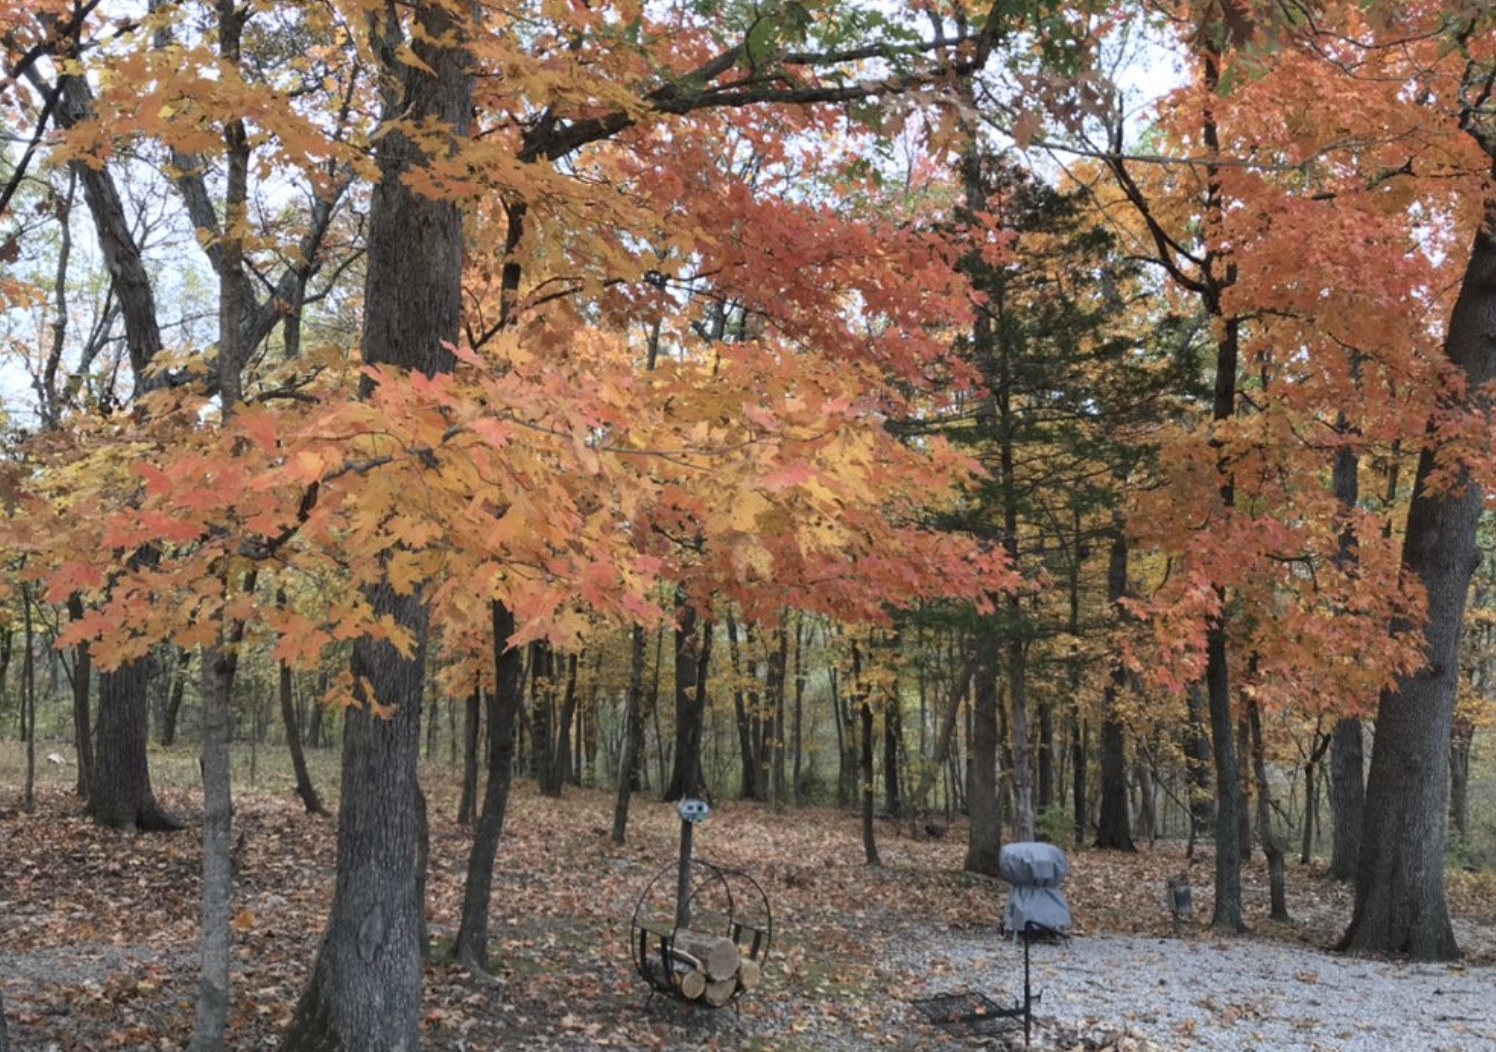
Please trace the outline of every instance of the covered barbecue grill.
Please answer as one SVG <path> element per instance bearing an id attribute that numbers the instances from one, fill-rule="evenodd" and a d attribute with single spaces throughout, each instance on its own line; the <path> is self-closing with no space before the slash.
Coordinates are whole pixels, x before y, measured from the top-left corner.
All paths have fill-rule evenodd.
<path id="1" fill-rule="evenodd" d="M 999 863 L 1000 875 L 1011 885 L 1001 930 L 1012 935 L 1065 935 L 1073 925 L 1068 904 L 1060 887 L 1068 876 L 1068 862 L 1064 852 L 1053 844 L 1041 842 L 1015 842 L 1001 848 Z"/>

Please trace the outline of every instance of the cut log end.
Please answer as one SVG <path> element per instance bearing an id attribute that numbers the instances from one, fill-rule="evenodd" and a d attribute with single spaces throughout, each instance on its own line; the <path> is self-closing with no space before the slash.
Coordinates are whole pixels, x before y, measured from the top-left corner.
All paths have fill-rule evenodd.
<path id="1" fill-rule="evenodd" d="M 683 997 L 689 1000 L 700 1000 L 708 989 L 709 984 L 706 974 L 698 970 L 679 973 L 679 989 Z"/>
<path id="2" fill-rule="evenodd" d="M 751 990 L 758 986 L 762 979 L 762 967 L 752 959 L 745 958 L 741 961 L 737 977 L 738 985 L 745 991 Z"/>
<path id="3" fill-rule="evenodd" d="M 674 934 L 671 944 L 675 949 L 699 961 L 709 980 L 718 982 L 732 979 L 737 974 L 741 958 L 737 945 L 730 939 L 679 928 Z"/>

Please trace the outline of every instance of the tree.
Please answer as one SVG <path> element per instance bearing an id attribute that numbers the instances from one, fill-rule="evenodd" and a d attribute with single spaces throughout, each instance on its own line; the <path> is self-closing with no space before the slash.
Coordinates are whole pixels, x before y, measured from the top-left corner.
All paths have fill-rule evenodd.
<path id="1" fill-rule="evenodd" d="M 1428 617 L 1421 630 L 1427 646 L 1426 666 L 1383 693 L 1377 711 L 1377 738 L 1367 782 L 1366 819 L 1357 871 L 1354 913 L 1340 947 L 1362 953 L 1404 953 L 1420 960 L 1450 960 L 1459 954 L 1449 917 L 1444 881 L 1449 782 L 1449 745 L 1459 682 L 1459 644 L 1471 578 L 1480 559 L 1475 540 L 1484 502 L 1482 481 L 1461 457 L 1457 444 L 1440 440 L 1440 422 L 1435 419 L 1419 456 L 1403 543 L 1402 566 L 1422 583 L 1428 598 Z M 1485 419 L 1491 408 L 1488 386 L 1496 377 L 1496 205 L 1487 199 L 1444 339 L 1444 355 L 1459 380 L 1443 397 L 1440 409 L 1451 417 Z M 1472 14 L 1456 37 L 1468 56 L 1461 98 L 1489 99 L 1496 67 L 1468 51 L 1479 17 Z M 1460 114 L 1461 125 L 1487 155 L 1496 174 L 1496 128 L 1481 104 L 1471 104 Z"/>
<path id="2" fill-rule="evenodd" d="M 429 610 L 418 589 L 385 581 L 365 586 L 364 598 L 377 616 L 388 618 L 404 634 L 403 645 L 388 639 L 355 641 L 351 668 L 358 707 L 345 712 L 336 884 L 327 928 L 310 978 L 280 1047 L 287 1052 L 411 1052 L 419 1046 L 420 965 L 424 932 L 420 842 L 425 814 L 416 772 Z M 374 18 L 370 42 L 381 68 L 383 117 L 389 124 L 375 151 L 380 174 L 370 209 L 362 357 L 367 364 L 430 377 L 455 367 L 451 346 L 459 339 L 464 251 L 461 202 L 422 193 L 412 181 L 435 165 L 467 134 L 472 106 L 472 83 L 466 46 L 477 24 L 437 2 L 413 4 L 410 27 L 392 5 Z M 412 135 L 426 121 L 440 129 L 434 146 Z M 408 48 L 418 61 L 401 59 Z"/>

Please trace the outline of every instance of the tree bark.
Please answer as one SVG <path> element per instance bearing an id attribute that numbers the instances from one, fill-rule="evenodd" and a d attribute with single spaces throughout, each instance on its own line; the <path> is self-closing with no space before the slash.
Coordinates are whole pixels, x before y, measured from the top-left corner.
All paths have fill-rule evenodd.
<path id="1" fill-rule="evenodd" d="M 1257 824 L 1269 871 L 1270 895 L 1270 915 L 1272 920 L 1285 923 L 1290 921 L 1286 900 L 1286 879 L 1285 848 L 1271 821 L 1271 797 L 1266 762 L 1260 706 L 1250 699 L 1247 703 L 1247 716 L 1250 732 L 1252 766 L 1256 787 Z"/>
<path id="2" fill-rule="evenodd" d="M 677 627 L 675 631 L 675 703 L 676 743 L 672 775 L 664 791 L 663 800 L 675 801 L 705 792 L 700 761 L 706 706 L 706 679 L 713 637 L 713 624 L 710 619 L 702 619 L 699 636 L 697 630 L 698 612 L 682 595 L 677 608 Z"/>
<path id="3" fill-rule="evenodd" d="M 478 751 L 480 734 L 481 706 L 483 702 L 483 690 L 476 684 L 467 696 L 464 708 L 462 788 L 457 818 L 458 825 L 466 826 L 472 824 L 477 804 L 478 774 Z"/>
<path id="4" fill-rule="evenodd" d="M 1305 788 L 1305 811 L 1300 859 L 1301 865 L 1308 866 L 1312 862 L 1316 825 L 1318 824 L 1320 767 L 1333 739 L 1333 734 L 1325 735 L 1317 722 L 1314 734 L 1314 743 L 1304 766 Z"/>
<path id="5" fill-rule="evenodd" d="M 554 768 L 553 735 L 556 693 L 554 652 L 545 640 L 537 640 L 530 645 L 531 664 L 530 687 L 530 714 L 531 758 L 539 791 L 546 797 L 559 797 L 561 793 L 561 776 Z"/>
<path id="6" fill-rule="evenodd" d="M 281 661 L 278 665 L 278 687 L 279 705 L 285 737 L 292 762 L 297 794 L 302 801 L 307 813 L 325 816 L 329 814 L 314 786 L 308 770 L 295 708 L 292 671 L 288 664 Z"/>
<path id="7" fill-rule="evenodd" d="M 96 777 L 90 787 L 88 812 L 105 825 L 152 831 L 176 830 L 182 826 L 157 806 L 150 785 L 146 747 L 148 702 L 146 692 L 153 663 L 148 657 L 99 673 L 99 720 L 95 739 Z M 123 202 L 108 167 L 77 160 L 70 165 L 83 186 L 85 200 L 96 229 L 101 254 L 124 318 L 127 350 L 136 397 L 166 382 L 148 369 L 162 345 L 150 280 L 140 248 L 134 239 Z M 93 96 L 84 76 L 70 75 L 59 78 L 59 101 L 54 116 L 60 128 L 70 129 L 91 117 Z M 136 557 L 150 559 L 148 552 Z"/>
<path id="8" fill-rule="evenodd" d="M 1190 833 L 1191 848 L 1199 833 L 1213 834 L 1216 822 L 1211 770 L 1213 759 L 1209 740 L 1207 705 L 1203 691 L 1197 684 L 1192 684 L 1186 689 L 1187 724 L 1183 731 L 1187 789 L 1191 828 Z"/>
<path id="9" fill-rule="evenodd" d="M 874 730 L 873 704 L 871 692 L 862 675 L 860 650 L 855 641 L 852 646 L 852 688 L 860 722 L 861 823 L 865 860 L 868 865 L 878 867 L 881 863 L 876 843 L 874 820 L 875 803 Z"/>
<path id="10" fill-rule="evenodd" d="M 99 675 L 100 703 L 96 728 L 95 771 L 90 787 L 88 813 L 103 825 L 149 832 L 181 830 L 182 824 L 159 808 L 151 786 L 147 762 L 147 687 L 152 671 L 152 659 L 144 658 Z"/>
<path id="11" fill-rule="evenodd" d="M 91 651 L 87 643 L 80 643 L 74 649 L 73 677 L 72 682 L 74 737 L 77 762 L 76 793 L 83 798 L 88 800 L 93 777 L 94 761 L 90 704 L 92 677 Z M 84 615 L 84 607 L 80 596 L 74 593 L 66 600 L 70 620 L 81 620 Z"/>
<path id="12" fill-rule="evenodd" d="M 232 694 L 245 622 L 226 620 L 221 611 L 214 614 L 218 639 L 202 651 L 202 725 L 200 758 L 204 803 L 200 967 L 195 1024 L 188 1052 L 224 1052 L 230 999 L 231 906 L 233 885 L 232 862 L 232 808 L 230 746 L 232 730 Z M 225 121 L 225 226 L 229 233 L 220 240 L 218 363 L 221 415 L 224 426 L 231 421 L 241 402 L 241 371 L 244 355 L 239 339 L 247 285 L 242 234 L 246 227 L 249 148 L 243 120 Z M 231 69 L 239 66 L 243 31 L 248 10 L 237 8 L 235 0 L 219 0 L 217 25 L 221 60 Z M 216 569 L 223 596 L 230 596 L 230 564 L 221 558 Z M 252 596 L 257 582 L 252 569 L 244 576 L 243 593 Z"/>
<path id="13" fill-rule="evenodd" d="M 1099 749 L 1100 777 L 1100 800 L 1096 844 L 1098 848 L 1131 852 L 1136 850 L 1132 836 L 1127 794 L 1125 728 L 1118 713 L 1121 692 L 1126 683 L 1127 672 L 1120 660 L 1115 660 L 1103 694 L 1101 739 Z M 1121 602 L 1127 594 L 1128 544 L 1120 511 L 1114 511 L 1108 566 L 1108 601 L 1117 619 L 1125 616 Z"/>
<path id="14" fill-rule="evenodd" d="M 229 1005 L 230 918 L 233 880 L 231 852 L 232 838 L 232 811 L 229 746 L 231 715 L 231 696 L 238 656 L 227 638 L 228 626 L 220 626 L 225 633 L 224 645 L 206 648 L 202 662 L 202 732 L 201 763 L 204 799 L 202 904 L 199 941 L 201 962 L 194 1033 L 188 1052 L 220 1052 L 224 1049 Z"/>
<path id="15" fill-rule="evenodd" d="M 402 596 L 383 583 L 365 590 L 372 609 L 408 631 L 413 644 L 408 659 L 386 641 L 356 640 L 351 669 L 361 705 L 344 713 L 337 872 L 328 926 L 311 975 L 281 1046 L 283 1052 L 417 1052 L 420 1046 L 421 962 L 424 921 L 420 866 L 421 804 L 417 773 L 429 610 L 419 592 Z M 419 145 L 389 125 L 375 147 L 380 176 L 370 203 L 363 344 L 365 362 L 434 374 L 454 368 L 451 346 L 459 338 L 464 244 L 460 203 L 419 194 L 406 180 L 407 171 L 428 163 Z M 408 42 L 391 6 L 374 27 L 374 51 L 382 66 L 384 119 L 441 122 L 455 140 L 467 135 L 473 88 L 461 44 L 468 34 L 450 6 L 429 0 L 409 4 L 414 22 Z M 387 719 L 374 715 L 374 701 L 394 709 Z M 363 694 L 363 681 L 369 682 L 378 698 Z M 408 48 L 416 62 L 400 57 Z"/>
<path id="16" fill-rule="evenodd" d="M 739 742 L 741 776 L 740 781 L 740 796 L 744 799 L 757 799 L 759 785 L 757 749 L 750 722 L 750 715 L 745 688 L 741 648 L 736 618 L 729 608 L 726 618 L 729 663 L 733 678 L 732 690 L 735 724 Z"/>
<path id="17" fill-rule="evenodd" d="M 581 749 L 572 749 L 572 727 L 577 718 L 578 679 L 579 655 L 572 653 L 566 655 L 565 685 L 563 689 L 552 761 L 552 774 L 559 796 L 563 783 L 579 783 Z"/>
<path id="18" fill-rule="evenodd" d="M 631 795 L 638 785 L 644 741 L 643 698 L 643 682 L 646 660 L 646 642 L 642 626 L 634 625 L 631 630 L 631 656 L 630 675 L 626 699 L 625 724 L 618 774 L 618 781 L 611 838 L 613 845 L 622 846 L 625 842 Z"/>
<path id="19" fill-rule="evenodd" d="M 1444 881 L 1449 781 L 1449 749 L 1459 673 L 1459 646 L 1470 581 L 1479 559 L 1476 535 L 1484 504 L 1483 489 L 1462 465 L 1449 485 L 1434 489 L 1430 476 L 1452 465 L 1442 463 L 1431 421 L 1428 440 L 1420 454 L 1404 535 L 1402 567 L 1423 584 L 1427 598 L 1426 665 L 1382 694 L 1377 712 L 1377 733 L 1367 784 L 1366 812 L 1352 921 L 1341 945 L 1352 952 L 1407 954 L 1418 960 L 1449 960 L 1459 955 L 1449 916 Z M 1446 394 L 1439 413 L 1490 414 L 1487 386 L 1496 374 L 1496 203 L 1488 200 L 1445 337 L 1445 356 L 1463 381 L 1458 393 Z M 1496 135 L 1486 131 L 1479 141 L 1496 159 Z"/>
<path id="20" fill-rule="evenodd" d="M 1470 827 L 1469 804 L 1470 762 L 1475 726 L 1472 721 L 1465 719 L 1455 720 L 1450 744 L 1451 792 L 1450 820 L 1458 838 L 1463 841 L 1468 840 Z"/>
<path id="21" fill-rule="evenodd" d="M 516 628 L 514 614 L 505 604 L 496 601 L 490 605 L 495 659 L 495 689 L 487 695 L 486 715 L 488 722 L 488 775 L 482 804 L 467 865 L 462 911 L 453 949 L 455 960 L 478 973 L 487 973 L 492 968 L 487 944 L 493 872 L 502 833 L 513 776 L 515 745 L 523 686 L 523 656 L 509 641 Z"/>
<path id="22" fill-rule="evenodd" d="M 968 771 L 967 802 L 970 819 L 967 850 L 963 866 L 964 871 L 995 877 L 1000 875 L 999 864 L 1002 830 L 997 788 L 998 703 L 995 673 L 989 650 L 994 641 L 985 638 L 976 644 L 987 657 L 977 659 L 974 699 L 971 711 L 970 762 Z M 982 630 L 986 636 L 992 634 L 989 627 Z"/>

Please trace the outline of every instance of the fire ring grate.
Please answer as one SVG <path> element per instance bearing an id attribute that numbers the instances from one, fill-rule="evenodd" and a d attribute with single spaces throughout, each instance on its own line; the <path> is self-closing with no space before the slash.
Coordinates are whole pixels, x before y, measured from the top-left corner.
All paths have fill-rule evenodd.
<path id="1" fill-rule="evenodd" d="M 941 994 L 913 1001 L 913 1005 L 921 1011 L 929 1022 L 955 1036 L 994 1036 L 1024 1026 L 1025 1009 L 1022 1004 L 1005 1009 L 981 992 L 958 992 Z"/>

